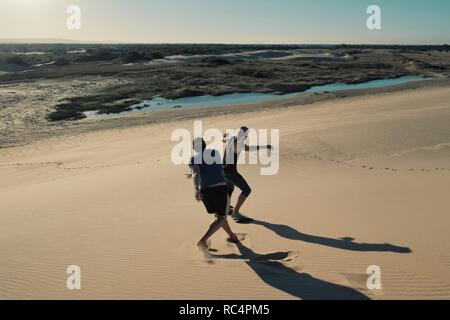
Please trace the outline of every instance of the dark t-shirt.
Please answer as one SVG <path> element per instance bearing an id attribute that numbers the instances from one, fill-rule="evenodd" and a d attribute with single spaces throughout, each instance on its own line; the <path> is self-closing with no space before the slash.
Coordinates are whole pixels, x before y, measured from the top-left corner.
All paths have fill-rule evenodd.
<path id="1" fill-rule="evenodd" d="M 228 142 L 226 147 L 225 150 L 223 163 L 224 165 L 224 172 L 227 174 L 233 173 L 237 173 L 237 165 L 240 151 L 239 148 L 239 142 L 237 147 L 238 151 L 239 152 L 235 152 L 235 146 L 238 141 L 237 137 L 232 137 Z"/>
<path id="2" fill-rule="evenodd" d="M 207 163 L 204 158 L 202 154 L 198 154 L 191 158 L 189 163 L 189 167 L 193 170 L 197 167 L 199 171 L 201 178 L 201 189 L 205 189 L 218 184 L 226 182 L 224 174 L 224 169 L 220 161 L 220 153 L 215 150 L 206 150 L 204 154 L 209 154 L 214 158 L 212 159 L 219 158 L 211 163 Z"/>

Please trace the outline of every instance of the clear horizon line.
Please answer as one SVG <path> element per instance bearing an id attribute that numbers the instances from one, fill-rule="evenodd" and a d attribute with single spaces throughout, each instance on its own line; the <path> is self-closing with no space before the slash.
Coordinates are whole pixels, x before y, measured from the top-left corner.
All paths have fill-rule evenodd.
<path id="1" fill-rule="evenodd" d="M 138 44 L 147 45 L 186 45 L 191 44 L 206 45 L 210 45 L 214 44 L 219 45 L 283 45 L 290 46 L 288 45 L 297 46 L 337 46 L 341 45 L 374 46 L 448 46 L 448 43 L 434 43 L 430 44 L 422 43 L 413 44 L 409 43 L 359 43 L 352 42 L 328 43 L 300 43 L 288 42 L 284 43 L 268 42 L 197 42 L 153 42 L 139 41 L 133 42 L 108 40 L 104 41 L 84 40 L 60 39 L 48 38 L 0 38 L 0 44 L 119 44 L 140 45 Z"/>

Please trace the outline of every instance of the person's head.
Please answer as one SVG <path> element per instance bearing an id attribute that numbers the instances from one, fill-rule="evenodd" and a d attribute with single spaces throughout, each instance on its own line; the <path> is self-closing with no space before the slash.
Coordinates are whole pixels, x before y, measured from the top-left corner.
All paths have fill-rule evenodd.
<path id="1" fill-rule="evenodd" d="M 203 153 L 203 152 L 206 148 L 206 144 L 203 138 L 199 137 L 199 138 L 194 139 L 193 144 L 193 149 L 198 153 Z"/>
<path id="2" fill-rule="evenodd" d="M 249 129 L 249 128 L 244 126 L 240 128 L 238 135 L 238 137 L 245 139 L 248 137 Z"/>

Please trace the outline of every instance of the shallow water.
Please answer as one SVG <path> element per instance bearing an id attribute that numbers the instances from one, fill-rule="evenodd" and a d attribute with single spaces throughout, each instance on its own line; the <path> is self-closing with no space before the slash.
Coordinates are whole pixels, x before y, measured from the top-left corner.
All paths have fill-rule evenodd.
<path id="1" fill-rule="evenodd" d="M 81 50 L 73 50 L 65 52 L 68 54 L 86 53 L 88 51 L 84 49 L 79 49 Z"/>
<path id="2" fill-rule="evenodd" d="M 161 97 L 157 97 L 151 100 L 147 100 L 137 106 L 139 107 L 143 107 L 142 112 L 148 111 L 179 108 L 188 108 L 210 106 L 224 106 L 236 104 L 253 103 L 257 102 L 281 99 L 291 96 L 297 95 L 298 93 L 283 95 L 260 93 L 233 93 L 220 96 L 204 96 L 184 98 L 173 100 L 166 99 Z"/>
<path id="3" fill-rule="evenodd" d="M 38 51 L 34 52 L 13 52 L 14 55 L 44 55 L 47 53 L 45 52 Z"/>
<path id="4" fill-rule="evenodd" d="M 335 92 L 345 90 L 370 89 L 379 88 L 406 83 L 416 81 L 426 80 L 426 78 L 415 76 L 407 76 L 393 79 L 374 80 L 358 84 L 335 83 L 313 87 L 304 92 L 295 93 L 280 95 L 282 94 L 260 93 L 236 93 L 219 96 L 208 96 L 210 95 L 195 97 L 183 98 L 172 100 L 161 97 L 156 97 L 150 100 L 147 100 L 137 105 L 133 105 L 133 110 L 121 113 L 124 114 L 142 112 L 148 112 L 172 109 L 183 109 L 199 107 L 216 106 L 225 106 L 250 103 L 255 103 L 269 101 L 278 100 L 307 93 L 312 93 Z M 112 117 L 116 115 L 100 115 L 95 112 L 85 112 L 87 118 L 105 118 Z"/>
<path id="5" fill-rule="evenodd" d="M 415 81 L 419 81 L 426 80 L 426 78 L 415 76 L 406 76 L 397 78 L 393 79 L 374 80 L 358 84 L 354 84 L 336 83 L 319 86 L 315 86 L 305 92 L 311 93 L 334 92 L 345 90 L 370 89 L 381 88 L 394 85 L 402 84 Z"/>

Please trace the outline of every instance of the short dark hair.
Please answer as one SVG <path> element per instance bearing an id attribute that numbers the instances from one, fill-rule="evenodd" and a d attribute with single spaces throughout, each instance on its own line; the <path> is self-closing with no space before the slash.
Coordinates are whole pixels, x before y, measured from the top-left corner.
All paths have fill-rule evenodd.
<path id="1" fill-rule="evenodd" d="M 241 127 L 240 129 L 243 133 L 247 133 L 249 130 L 249 128 L 245 126 Z"/>

